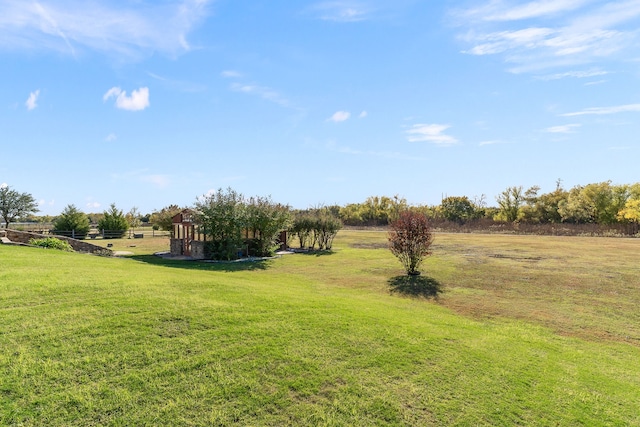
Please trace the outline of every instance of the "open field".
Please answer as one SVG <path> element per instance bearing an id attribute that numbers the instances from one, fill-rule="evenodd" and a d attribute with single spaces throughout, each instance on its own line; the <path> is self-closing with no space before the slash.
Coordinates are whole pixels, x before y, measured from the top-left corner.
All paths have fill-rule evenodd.
<path id="1" fill-rule="evenodd" d="M 347 231 L 339 233 L 332 254 L 287 255 L 258 263 L 199 263 L 162 260 L 150 254 L 168 248 L 167 238 L 100 241 L 135 255 L 124 258 L 110 258 L 0 245 L 0 425 L 53 426 L 84 425 L 346 425 L 563 425 L 640 425 L 640 239 L 579 238 L 464 234 L 436 234 L 433 256 L 423 264 L 423 276 L 408 284 L 398 263 L 385 248 L 385 232 Z"/>

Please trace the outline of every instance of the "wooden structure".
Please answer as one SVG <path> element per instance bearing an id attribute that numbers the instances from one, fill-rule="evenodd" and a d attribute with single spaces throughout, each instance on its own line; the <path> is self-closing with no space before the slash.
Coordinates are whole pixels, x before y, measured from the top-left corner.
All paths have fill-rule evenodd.
<path id="1" fill-rule="evenodd" d="M 170 246 L 170 251 L 172 256 L 184 256 L 191 257 L 195 259 L 204 259 L 204 243 L 206 236 L 200 232 L 200 229 L 196 223 L 192 210 L 186 209 L 172 217 L 172 236 Z"/>

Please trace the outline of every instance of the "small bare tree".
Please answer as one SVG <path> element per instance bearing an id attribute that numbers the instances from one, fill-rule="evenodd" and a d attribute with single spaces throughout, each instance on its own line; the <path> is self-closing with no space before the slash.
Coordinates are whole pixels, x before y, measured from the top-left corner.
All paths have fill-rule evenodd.
<path id="1" fill-rule="evenodd" d="M 429 249 L 433 241 L 433 235 L 427 217 L 423 214 L 411 211 L 403 211 L 396 220 L 390 224 L 389 238 L 388 236 L 390 250 L 400 261 L 404 267 L 408 275 L 420 275 L 418 269 L 424 258 L 432 253 Z"/>

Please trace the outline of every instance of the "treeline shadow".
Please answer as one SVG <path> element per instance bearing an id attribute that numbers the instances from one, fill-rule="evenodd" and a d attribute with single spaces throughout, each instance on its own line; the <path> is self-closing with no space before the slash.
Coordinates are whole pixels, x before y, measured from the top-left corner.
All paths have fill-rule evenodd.
<path id="1" fill-rule="evenodd" d="M 439 295 L 443 292 L 442 285 L 434 278 L 423 276 L 414 276 L 405 275 L 394 277 L 388 280 L 391 294 L 399 294 L 412 297 L 423 298 L 430 298 L 437 299 Z"/>
<path id="2" fill-rule="evenodd" d="M 191 260 L 177 260 L 167 259 L 154 255 L 133 255 L 126 258 L 152 265 L 189 270 L 220 271 L 229 272 L 267 270 L 270 266 L 272 260 L 268 259 L 260 259 L 233 261 L 226 262 L 222 261 L 214 262 L 207 262 Z"/>

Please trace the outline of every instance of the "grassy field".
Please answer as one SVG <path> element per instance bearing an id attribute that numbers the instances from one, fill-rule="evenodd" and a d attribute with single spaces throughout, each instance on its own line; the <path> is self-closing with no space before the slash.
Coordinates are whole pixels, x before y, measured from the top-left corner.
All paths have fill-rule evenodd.
<path id="1" fill-rule="evenodd" d="M 434 254 L 423 266 L 423 275 L 409 283 L 385 245 L 384 232 L 346 231 L 339 234 L 332 254 L 286 255 L 269 261 L 249 263 L 204 263 L 161 260 L 151 253 L 169 248 L 167 239 L 112 240 L 113 249 L 134 252 L 126 258 L 106 258 L 31 248 L 0 246 L 0 425 L 41 426 L 99 425 L 115 426 L 286 425 L 359 426 L 384 425 L 459 425 L 640 426 L 640 239 L 574 238 L 455 234 L 436 234 Z"/>

